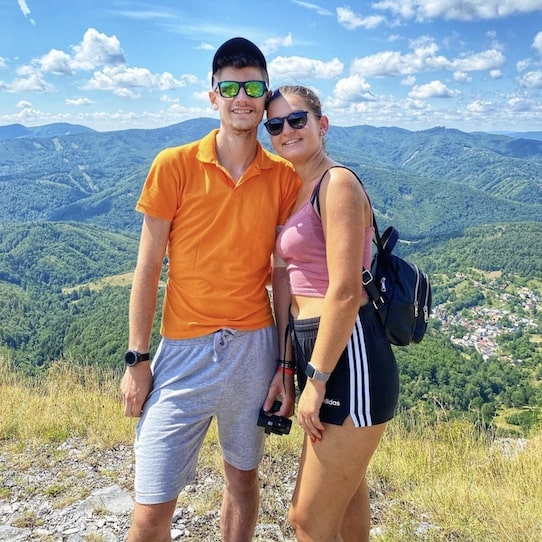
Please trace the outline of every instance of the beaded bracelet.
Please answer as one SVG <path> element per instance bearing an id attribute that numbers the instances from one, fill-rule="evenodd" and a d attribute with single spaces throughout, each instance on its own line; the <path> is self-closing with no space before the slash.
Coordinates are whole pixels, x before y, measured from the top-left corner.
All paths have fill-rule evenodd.
<path id="1" fill-rule="evenodd" d="M 277 359 L 277 366 L 281 368 L 293 370 L 295 370 L 295 363 L 294 363 L 291 361 L 283 360 L 279 359 L 278 361 Z"/>

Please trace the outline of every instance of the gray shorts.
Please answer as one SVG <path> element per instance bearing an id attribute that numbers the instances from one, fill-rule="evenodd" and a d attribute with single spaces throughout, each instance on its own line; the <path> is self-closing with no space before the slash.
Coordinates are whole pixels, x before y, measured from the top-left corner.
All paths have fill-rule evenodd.
<path id="1" fill-rule="evenodd" d="M 264 429 L 257 426 L 258 415 L 267 395 L 270 383 L 275 373 L 278 352 L 275 326 L 253 331 L 220 330 L 212 334 L 192 339 L 178 340 L 162 339 L 152 363 L 153 387 L 137 426 L 134 450 L 136 463 L 135 474 L 136 501 L 141 504 L 155 504 L 169 501 L 176 498 L 184 486 L 194 479 L 199 452 L 212 419 L 216 418 L 219 438 L 224 460 L 240 470 L 250 470 L 257 467 L 263 456 L 265 437 Z"/>

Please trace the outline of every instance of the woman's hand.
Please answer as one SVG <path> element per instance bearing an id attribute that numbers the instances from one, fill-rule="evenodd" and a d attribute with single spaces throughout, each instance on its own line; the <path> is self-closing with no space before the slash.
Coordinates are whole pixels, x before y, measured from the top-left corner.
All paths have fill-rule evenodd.
<path id="1" fill-rule="evenodd" d="M 319 411 L 324 399 L 326 386 L 325 382 L 316 381 L 308 379 L 305 387 L 300 397 L 298 405 L 298 422 L 312 442 L 322 439 L 325 428 L 319 417 Z"/>

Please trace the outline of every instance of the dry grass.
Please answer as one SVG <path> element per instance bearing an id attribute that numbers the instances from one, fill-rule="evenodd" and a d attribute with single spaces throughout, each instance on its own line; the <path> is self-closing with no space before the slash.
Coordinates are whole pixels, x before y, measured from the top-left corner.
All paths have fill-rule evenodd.
<path id="1" fill-rule="evenodd" d="M 524 446 L 514 447 L 517 441 L 500 442 L 478 432 L 466 421 L 444 422 L 433 425 L 417 420 L 406 420 L 399 417 L 391 423 L 370 467 L 369 479 L 375 504 L 375 523 L 383 527 L 374 533 L 373 540 L 380 542 L 451 541 L 494 542 L 531 542 L 542 538 L 542 432 L 533 435 Z M 78 436 L 104 447 L 132 443 L 135 421 L 123 417 L 118 389 L 120 374 L 59 362 L 42 378 L 27 379 L 13 372 L 0 359 L 0 392 L 2 399 L 0 422 L 0 441 L 5 446 L 28 446 L 40 441 L 62 441 L 71 436 Z M 294 422 L 291 436 L 272 436 L 267 440 L 266 455 L 261 468 L 263 517 L 272 517 L 278 514 L 285 516 L 295 476 L 295 467 L 301 444 L 301 432 Z M 200 456 L 200 472 L 209 474 L 210 481 L 220 475 L 223 469 L 213 426 Z M 216 509 L 222 496 L 214 483 L 196 494 L 181 495 L 202 511 Z"/>
<path id="2" fill-rule="evenodd" d="M 508 441 L 493 441 L 486 435 L 481 435 L 467 422 L 449 422 L 432 426 L 426 425 L 408 429 L 397 420 L 391 424 L 371 467 L 371 478 L 379 483 L 389 505 L 381 522 L 388 527 L 386 535 L 376 539 L 381 541 L 419 540 L 421 531 L 426 530 L 426 540 L 442 541 L 453 540 L 491 542 L 531 542 L 542 539 L 542 459 L 542 434 L 534 435 L 528 442 Z"/>
<path id="3" fill-rule="evenodd" d="M 130 444 L 133 440 L 134 428 L 134 420 L 121 416 L 121 399 L 118 387 L 120 376 L 108 370 L 104 370 L 64 362 L 55 364 L 43 377 L 28 378 L 12 372 L 8 365 L 0 360 L 0 391 L 2 399 L 2 415 L 0 419 L 0 440 L 6 439 L 27 442 L 34 440 L 62 441 L 72 436 L 79 436 L 104 446 L 120 443 Z"/>

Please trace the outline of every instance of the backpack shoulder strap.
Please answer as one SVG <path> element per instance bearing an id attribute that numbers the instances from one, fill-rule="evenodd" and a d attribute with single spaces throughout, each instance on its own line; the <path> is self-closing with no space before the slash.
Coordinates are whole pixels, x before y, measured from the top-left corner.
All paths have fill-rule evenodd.
<path id="1" fill-rule="evenodd" d="M 349 171 L 354 175 L 361 185 L 368 199 L 371 208 L 372 220 L 376 230 L 378 231 L 372 208 L 372 203 L 369 195 L 362 181 L 355 171 L 345 166 L 340 165 L 336 165 L 329 168 L 325 170 L 320 179 L 316 185 L 310 198 L 311 203 L 316 213 L 320 218 L 321 214 L 321 210 L 319 198 L 319 193 L 322 181 L 327 173 L 332 169 L 336 168 L 340 168 L 345 169 Z"/>
<path id="2" fill-rule="evenodd" d="M 318 217 L 321 217 L 321 210 L 319 198 L 319 193 L 321 184 L 325 176 L 331 168 L 325 170 L 320 179 L 317 183 L 311 195 L 310 200 L 311 204 L 313 207 Z"/>

